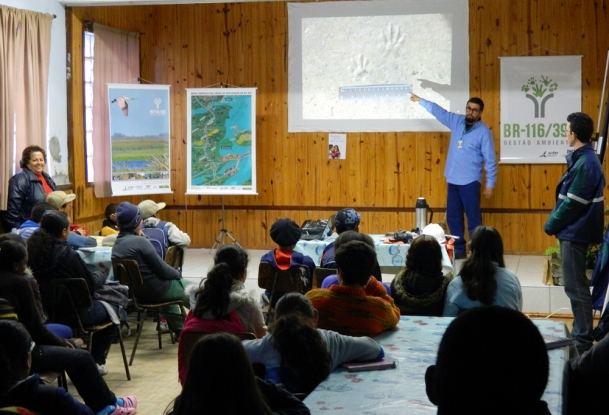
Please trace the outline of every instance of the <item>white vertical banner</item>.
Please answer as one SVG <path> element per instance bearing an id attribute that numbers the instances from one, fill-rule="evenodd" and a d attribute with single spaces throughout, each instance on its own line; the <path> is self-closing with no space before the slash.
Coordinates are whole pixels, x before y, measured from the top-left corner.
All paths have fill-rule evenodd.
<path id="1" fill-rule="evenodd" d="M 170 183 L 170 116 L 169 85 L 108 84 L 110 134 L 112 157 L 112 173 L 111 184 L 113 196 L 172 193 Z"/>
<path id="2" fill-rule="evenodd" d="M 570 150 L 565 135 L 566 119 L 569 114 L 581 110 L 581 55 L 573 56 L 507 57 L 501 57 L 501 148 L 501 163 L 538 164 L 554 164 L 565 163 L 565 156 Z"/>

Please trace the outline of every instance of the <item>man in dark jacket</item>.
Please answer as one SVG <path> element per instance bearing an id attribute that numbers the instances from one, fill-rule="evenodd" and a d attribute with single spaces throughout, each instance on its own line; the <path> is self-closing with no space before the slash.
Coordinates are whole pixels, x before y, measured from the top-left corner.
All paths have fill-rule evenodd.
<path id="1" fill-rule="evenodd" d="M 567 170 L 559 181 L 556 191 L 556 204 L 544 227 L 544 231 L 549 235 L 556 235 L 560 242 L 565 292 L 570 300 L 574 319 L 572 335 L 580 352 L 587 350 L 592 346 L 592 303 L 590 291 L 590 285 L 585 273 L 586 263 L 586 253 L 589 244 L 602 242 L 602 238 L 604 214 L 603 195 L 605 180 L 602 168 L 597 156 L 590 143 L 593 126 L 591 118 L 586 114 L 579 112 L 570 114 L 567 118 L 566 133 L 568 145 L 575 150 L 567 154 Z"/>

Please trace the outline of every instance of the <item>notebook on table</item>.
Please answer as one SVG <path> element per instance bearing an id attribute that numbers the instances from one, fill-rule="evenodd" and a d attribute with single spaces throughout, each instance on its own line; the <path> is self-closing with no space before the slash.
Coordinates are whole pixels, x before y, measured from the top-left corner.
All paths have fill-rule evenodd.
<path id="1" fill-rule="evenodd" d="M 384 358 L 378 361 L 369 362 L 371 361 L 363 362 L 349 362 L 341 364 L 341 367 L 346 369 L 347 371 L 352 372 L 370 371 L 379 370 L 385 370 L 392 369 L 396 368 L 396 364 L 395 360 L 388 358 Z"/>

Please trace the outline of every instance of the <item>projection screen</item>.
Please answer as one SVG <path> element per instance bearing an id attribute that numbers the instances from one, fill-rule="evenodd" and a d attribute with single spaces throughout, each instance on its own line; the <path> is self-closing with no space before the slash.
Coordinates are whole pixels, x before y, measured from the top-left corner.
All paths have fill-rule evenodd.
<path id="1" fill-rule="evenodd" d="M 288 132 L 377 132 L 400 131 L 447 131 L 422 106 L 409 100 L 410 91 L 454 112 L 463 112 L 469 95 L 468 0 L 402 0 L 398 1 L 378 1 L 303 3 L 289 3 Z"/>

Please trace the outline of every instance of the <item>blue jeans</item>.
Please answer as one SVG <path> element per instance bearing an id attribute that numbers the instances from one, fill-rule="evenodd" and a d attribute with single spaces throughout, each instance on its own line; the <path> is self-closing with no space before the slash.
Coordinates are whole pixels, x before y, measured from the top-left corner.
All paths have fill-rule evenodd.
<path id="1" fill-rule="evenodd" d="M 587 345 L 593 341 L 592 332 L 592 302 L 589 282 L 586 276 L 586 252 L 589 244 L 561 240 L 560 244 L 565 292 L 570 300 L 574 319 L 573 323 L 572 336 L 577 345 Z"/>
<path id="2" fill-rule="evenodd" d="M 446 214 L 448 227 L 451 234 L 460 238 L 454 242 L 455 253 L 465 253 L 464 212 L 467 217 L 469 238 L 471 239 L 474 229 L 482 224 L 482 219 L 480 207 L 480 194 L 481 182 L 475 181 L 466 185 L 457 185 L 448 183 L 447 210 Z"/>

